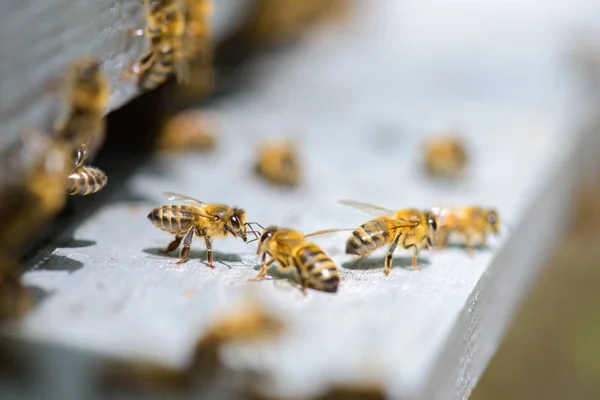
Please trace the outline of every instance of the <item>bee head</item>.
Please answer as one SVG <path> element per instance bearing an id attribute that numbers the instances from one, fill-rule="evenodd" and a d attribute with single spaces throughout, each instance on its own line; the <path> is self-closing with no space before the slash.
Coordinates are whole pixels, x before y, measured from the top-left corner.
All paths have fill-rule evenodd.
<path id="1" fill-rule="evenodd" d="M 433 212 L 429 211 L 426 213 L 427 221 L 428 225 L 431 231 L 434 232 L 436 231 L 438 227 L 437 222 L 437 218 L 435 214 Z"/>
<path id="2" fill-rule="evenodd" d="M 497 211 L 492 209 L 489 209 L 487 215 L 487 222 L 493 233 L 498 234 L 500 230 L 500 219 Z"/>
<path id="3" fill-rule="evenodd" d="M 271 237 L 274 235 L 277 230 L 277 226 L 269 226 L 263 230 L 258 242 L 257 254 L 261 254 L 267 251 Z"/>
<path id="4" fill-rule="evenodd" d="M 240 208 L 233 208 L 231 215 L 228 222 L 229 227 L 234 236 L 240 236 L 246 243 L 247 239 L 247 233 L 246 214 L 244 210 Z"/>

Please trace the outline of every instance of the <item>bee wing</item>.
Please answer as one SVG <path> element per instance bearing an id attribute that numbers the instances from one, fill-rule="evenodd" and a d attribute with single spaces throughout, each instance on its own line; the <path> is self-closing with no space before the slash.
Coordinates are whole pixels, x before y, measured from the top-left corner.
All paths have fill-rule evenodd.
<path id="1" fill-rule="evenodd" d="M 416 217 L 414 218 L 408 218 L 398 219 L 392 220 L 388 222 L 388 229 L 393 230 L 409 228 L 411 228 L 415 226 L 415 221 L 417 224 L 420 220 Z"/>
<path id="2" fill-rule="evenodd" d="M 199 205 L 202 206 L 207 204 L 203 202 L 192 197 L 181 194 L 174 192 L 167 191 L 162 193 L 166 196 L 167 196 L 168 200 L 177 200 L 188 203 Z"/>
<path id="3" fill-rule="evenodd" d="M 339 200 L 338 203 L 355 208 L 359 210 L 365 214 L 372 216 L 381 216 L 393 214 L 395 211 L 378 206 L 366 203 L 350 200 Z"/>

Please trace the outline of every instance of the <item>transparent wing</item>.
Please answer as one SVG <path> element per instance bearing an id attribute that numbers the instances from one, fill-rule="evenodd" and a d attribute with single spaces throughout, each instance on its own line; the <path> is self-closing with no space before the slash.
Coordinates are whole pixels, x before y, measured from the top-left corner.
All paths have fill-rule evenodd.
<path id="1" fill-rule="evenodd" d="M 194 198 L 181 194 L 173 192 L 167 191 L 162 193 L 169 199 L 167 200 L 176 200 L 181 201 L 187 203 L 199 205 L 203 205 L 207 204 L 203 202 Z"/>
<path id="2" fill-rule="evenodd" d="M 390 215 L 394 213 L 394 211 L 389 209 L 374 205 L 366 203 L 350 200 L 339 200 L 339 203 L 357 209 L 365 214 L 372 216 L 379 216 Z"/>

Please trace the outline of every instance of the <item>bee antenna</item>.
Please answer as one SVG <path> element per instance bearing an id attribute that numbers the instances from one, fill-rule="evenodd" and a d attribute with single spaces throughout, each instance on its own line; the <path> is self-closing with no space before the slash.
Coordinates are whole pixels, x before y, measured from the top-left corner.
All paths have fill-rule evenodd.
<path id="1" fill-rule="evenodd" d="M 255 236 L 258 239 L 259 236 L 257 232 L 252 228 L 250 224 L 252 223 L 246 223 L 245 226 L 247 226 L 250 230 Z"/>
<path id="2" fill-rule="evenodd" d="M 259 239 L 258 236 L 254 239 L 250 240 L 246 242 L 246 244 L 254 242 L 258 240 Z"/>
<path id="3" fill-rule="evenodd" d="M 258 226 L 262 229 L 264 230 L 265 228 L 260 224 L 256 222 L 248 222 L 248 224 L 253 224 Z"/>

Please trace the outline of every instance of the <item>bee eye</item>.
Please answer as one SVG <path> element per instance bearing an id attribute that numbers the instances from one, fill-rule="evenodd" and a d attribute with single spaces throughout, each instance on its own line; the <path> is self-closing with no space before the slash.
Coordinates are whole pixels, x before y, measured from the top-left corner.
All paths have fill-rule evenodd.
<path id="1" fill-rule="evenodd" d="M 273 232 L 269 231 L 264 233 L 263 233 L 260 239 L 261 241 L 262 242 L 263 242 L 272 236 Z"/>
<path id="2" fill-rule="evenodd" d="M 493 225 L 496 223 L 496 215 L 494 213 L 490 213 L 488 216 L 488 222 Z"/>
<path id="3" fill-rule="evenodd" d="M 437 230 L 437 223 L 435 219 L 436 218 L 430 217 L 428 219 L 428 223 L 431 228 L 433 231 Z"/>
<path id="4" fill-rule="evenodd" d="M 240 224 L 238 218 L 236 216 L 232 216 L 231 219 L 231 224 L 233 229 L 235 230 L 239 230 L 240 228 Z"/>

